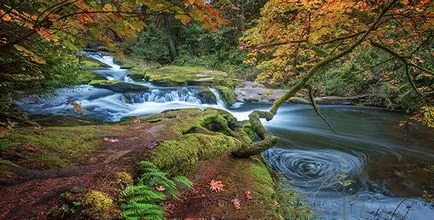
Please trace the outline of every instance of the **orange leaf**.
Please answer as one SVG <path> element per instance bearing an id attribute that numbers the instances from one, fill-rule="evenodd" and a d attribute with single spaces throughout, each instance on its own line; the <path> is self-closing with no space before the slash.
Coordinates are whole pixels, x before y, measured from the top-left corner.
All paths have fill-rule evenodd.
<path id="1" fill-rule="evenodd" d="M 215 192 L 220 192 L 225 191 L 223 187 L 225 186 L 222 183 L 222 181 L 219 181 L 211 180 L 210 185 L 210 189 Z"/>

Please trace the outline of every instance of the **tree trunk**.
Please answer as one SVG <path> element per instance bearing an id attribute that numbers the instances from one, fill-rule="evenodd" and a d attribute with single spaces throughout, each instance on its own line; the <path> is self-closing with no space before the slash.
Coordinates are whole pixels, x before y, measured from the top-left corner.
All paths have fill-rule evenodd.
<path id="1" fill-rule="evenodd" d="M 170 54 L 171 59 L 172 61 L 176 58 L 177 54 L 177 52 L 175 42 L 172 35 L 172 28 L 171 21 L 168 14 L 164 14 L 163 19 L 164 17 L 164 24 L 166 28 L 166 30 L 168 41 L 168 47 Z"/>

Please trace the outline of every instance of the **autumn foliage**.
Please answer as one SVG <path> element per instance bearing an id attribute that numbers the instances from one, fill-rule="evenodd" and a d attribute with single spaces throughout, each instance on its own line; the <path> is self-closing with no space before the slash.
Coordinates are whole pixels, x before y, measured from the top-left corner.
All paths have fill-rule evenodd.
<path id="1" fill-rule="evenodd" d="M 219 11 L 204 1 L 198 0 L 187 0 L 179 2 L 175 2 L 159 0 L 119 1 L 117 0 L 104 3 L 97 1 L 74 0 L 36 1 L 29 1 L 27 0 L 22 3 L 14 1 L 8 1 L 0 3 L 0 17 L 2 22 L 7 22 L 15 25 L 9 28 L 20 34 L 5 34 L 1 36 L 0 46 L 0 50 L 4 50 L 18 44 L 22 43 L 30 37 L 35 34 L 48 41 L 56 42 L 60 42 L 69 47 L 73 47 L 90 41 L 95 40 L 102 42 L 108 47 L 114 49 L 116 48 L 115 40 L 127 39 L 133 37 L 146 26 L 144 19 L 149 16 L 153 15 L 172 14 L 184 24 L 186 24 L 193 20 L 201 21 L 205 27 L 215 30 L 217 30 L 220 24 L 225 24 L 226 22 L 220 15 Z M 19 49 L 22 54 L 29 56 L 30 52 L 24 50 L 22 44 Z M 35 63 L 44 64 L 38 58 L 34 59 Z M 112 35 L 116 37 L 108 37 Z"/>
<path id="2" fill-rule="evenodd" d="M 241 48 L 249 51 L 249 56 L 245 63 L 256 64 L 262 69 L 262 73 L 259 77 L 259 81 L 278 82 L 286 82 L 290 78 L 296 78 L 303 77 L 307 70 L 325 57 L 338 53 L 357 40 L 365 33 L 381 11 L 390 1 L 325 0 L 270 0 L 262 10 L 261 17 L 257 26 L 249 30 L 242 39 Z M 405 54 L 410 62 L 419 65 L 423 62 L 418 59 L 417 52 L 410 54 L 414 48 L 429 40 L 432 36 L 434 25 L 434 6 L 431 0 L 418 0 L 412 1 L 402 0 L 395 2 L 360 46 L 369 46 L 371 41 L 378 42 L 399 54 Z"/>

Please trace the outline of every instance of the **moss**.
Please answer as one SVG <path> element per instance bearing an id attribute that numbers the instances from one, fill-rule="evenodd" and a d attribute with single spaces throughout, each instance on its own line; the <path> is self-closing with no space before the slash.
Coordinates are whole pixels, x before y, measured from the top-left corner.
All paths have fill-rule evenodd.
<path id="1" fill-rule="evenodd" d="M 256 103 L 254 102 L 259 102 L 259 99 L 253 98 L 249 98 L 245 99 L 245 102 L 252 103 L 250 102 Z"/>
<path id="2" fill-rule="evenodd" d="M 123 82 L 108 80 L 94 80 L 89 83 L 89 84 L 95 87 L 102 88 L 114 91 L 115 92 L 131 92 L 144 91 L 148 90 L 148 87 L 140 84 L 135 83 Z"/>
<path id="3" fill-rule="evenodd" d="M 86 161 L 90 158 L 91 154 L 102 146 L 99 139 L 102 128 L 97 126 L 78 126 L 76 127 L 45 127 L 41 129 L 37 128 L 18 128 L 8 134 L 4 139 L 9 143 L 9 147 L 5 149 L 0 149 L 0 154 L 3 159 L 7 159 L 20 165 L 31 168 L 40 168 L 45 169 L 59 167 L 65 167 L 71 165 L 76 165 Z"/>
<path id="4" fill-rule="evenodd" d="M 264 162 L 257 156 L 245 159 L 236 159 L 229 156 L 224 156 L 214 161 L 210 161 L 204 165 L 208 167 L 213 166 L 219 166 L 215 168 L 208 168 L 212 170 L 217 169 L 218 174 L 213 178 L 221 181 L 225 186 L 225 191 L 220 192 L 220 197 L 228 198 L 229 200 L 236 198 L 241 199 L 241 209 L 232 212 L 228 215 L 228 210 L 234 210 L 233 204 L 230 202 L 221 202 L 221 206 L 211 207 L 206 211 L 216 216 L 224 216 L 230 219 L 246 219 L 250 218 L 255 219 L 283 219 L 281 216 L 281 211 L 279 206 L 275 189 L 275 184 Z M 251 200 L 246 201 L 245 197 L 246 191 L 250 191 L 252 198 Z"/>
<path id="5" fill-rule="evenodd" d="M 226 104 L 230 106 L 236 103 L 236 96 L 233 90 L 227 87 L 223 86 L 217 86 L 216 89 L 220 92 L 221 96 L 221 97 Z"/>
<path id="6" fill-rule="evenodd" d="M 249 138 L 253 141 L 255 140 L 257 136 L 250 123 L 247 123 L 243 125 L 242 130 L 247 134 Z"/>
<path id="7" fill-rule="evenodd" d="M 115 178 L 117 183 L 122 185 L 123 186 L 127 186 L 133 184 L 133 178 L 131 174 L 127 172 L 122 171 L 120 172 L 116 172 L 115 174 Z"/>
<path id="8" fill-rule="evenodd" d="M 91 209 L 91 211 L 100 212 L 108 211 L 113 205 L 113 200 L 106 194 L 102 192 L 94 190 L 92 190 L 86 194 L 82 202 L 83 204 Z"/>
<path id="9" fill-rule="evenodd" d="M 0 139 L 0 150 L 5 150 L 9 147 L 9 143 L 8 140 L 1 138 Z"/>
<path id="10" fill-rule="evenodd" d="M 111 68 L 110 66 L 103 63 L 97 60 L 86 57 L 80 57 L 79 60 L 79 64 L 84 67 L 86 68 L 93 69 L 102 69 Z"/>
<path id="11" fill-rule="evenodd" d="M 292 103 L 299 104 L 310 104 L 310 101 L 307 100 L 302 97 L 291 97 L 288 101 Z"/>
<path id="12" fill-rule="evenodd" d="M 174 175 L 184 175 L 192 171 L 200 160 L 205 160 L 217 157 L 223 154 L 238 150 L 241 146 L 241 142 L 234 138 L 224 135 L 189 134 L 187 134 L 178 139 L 161 142 L 158 147 L 151 151 L 151 155 L 149 161 L 161 169 L 166 171 Z"/>
<path id="13" fill-rule="evenodd" d="M 301 196 L 300 192 L 294 191 L 289 189 L 289 185 L 282 181 L 277 184 L 276 189 L 276 193 L 282 215 L 287 219 L 301 219 L 299 220 L 312 219 L 313 217 L 313 212 L 307 204 L 303 200 Z"/>
<path id="14" fill-rule="evenodd" d="M 232 86 L 236 83 L 234 81 L 227 73 L 219 71 L 209 70 L 204 67 L 192 66 L 176 66 L 172 65 L 166 66 L 160 68 L 153 66 L 148 66 L 142 63 L 134 66 L 130 72 L 129 76 L 134 79 L 144 79 L 150 82 L 164 86 L 206 86 L 217 85 Z"/>

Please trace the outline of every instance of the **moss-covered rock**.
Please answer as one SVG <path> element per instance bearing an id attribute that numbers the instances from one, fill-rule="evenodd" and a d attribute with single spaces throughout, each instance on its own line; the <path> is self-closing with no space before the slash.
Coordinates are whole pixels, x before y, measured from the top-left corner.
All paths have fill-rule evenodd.
<path id="1" fill-rule="evenodd" d="M 95 87 L 107 89 L 116 92 L 121 92 L 119 93 L 128 92 L 137 92 L 149 90 L 147 86 L 135 83 L 123 82 L 108 80 L 94 80 L 89 83 L 89 84 Z"/>
<path id="2" fill-rule="evenodd" d="M 149 68 L 141 66 L 133 67 L 128 76 L 134 79 L 143 79 L 156 84 L 163 86 L 209 86 L 216 85 L 233 86 L 235 82 L 226 72 L 211 70 L 206 69 L 205 67 L 191 66 L 175 66 L 171 65 L 169 66 L 165 66 L 158 68 Z"/>
<path id="3" fill-rule="evenodd" d="M 217 100 L 216 101 L 216 96 L 214 94 L 210 89 L 205 87 L 201 87 L 200 89 L 199 87 L 198 97 L 201 101 L 202 103 L 209 104 L 215 104 Z"/>
<path id="4" fill-rule="evenodd" d="M 112 67 L 108 65 L 103 63 L 100 61 L 87 57 L 82 56 L 80 57 L 79 58 L 79 64 L 84 67 L 90 69 L 107 69 Z"/>
<path id="5" fill-rule="evenodd" d="M 223 154 L 238 150 L 242 146 L 239 140 L 225 135 L 187 134 L 178 139 L 165 141 L 159 144 L 157 148 L 153 150 L 149 160 L 151 162 L 161 169 L 173 174 L 184 175 L 188 173 L 194 169 L 196 164 L 200 161 L 217 157 Z"/>
<path id="6" fill-rule="evenodd" d="M 220 92 L 221 96 L 221 97 L 226 104 L 230 106 L 236 103 L 236 96 L 233 90 L 227 87 L 223 86 L 217 86 L 216 89 Z"/>

